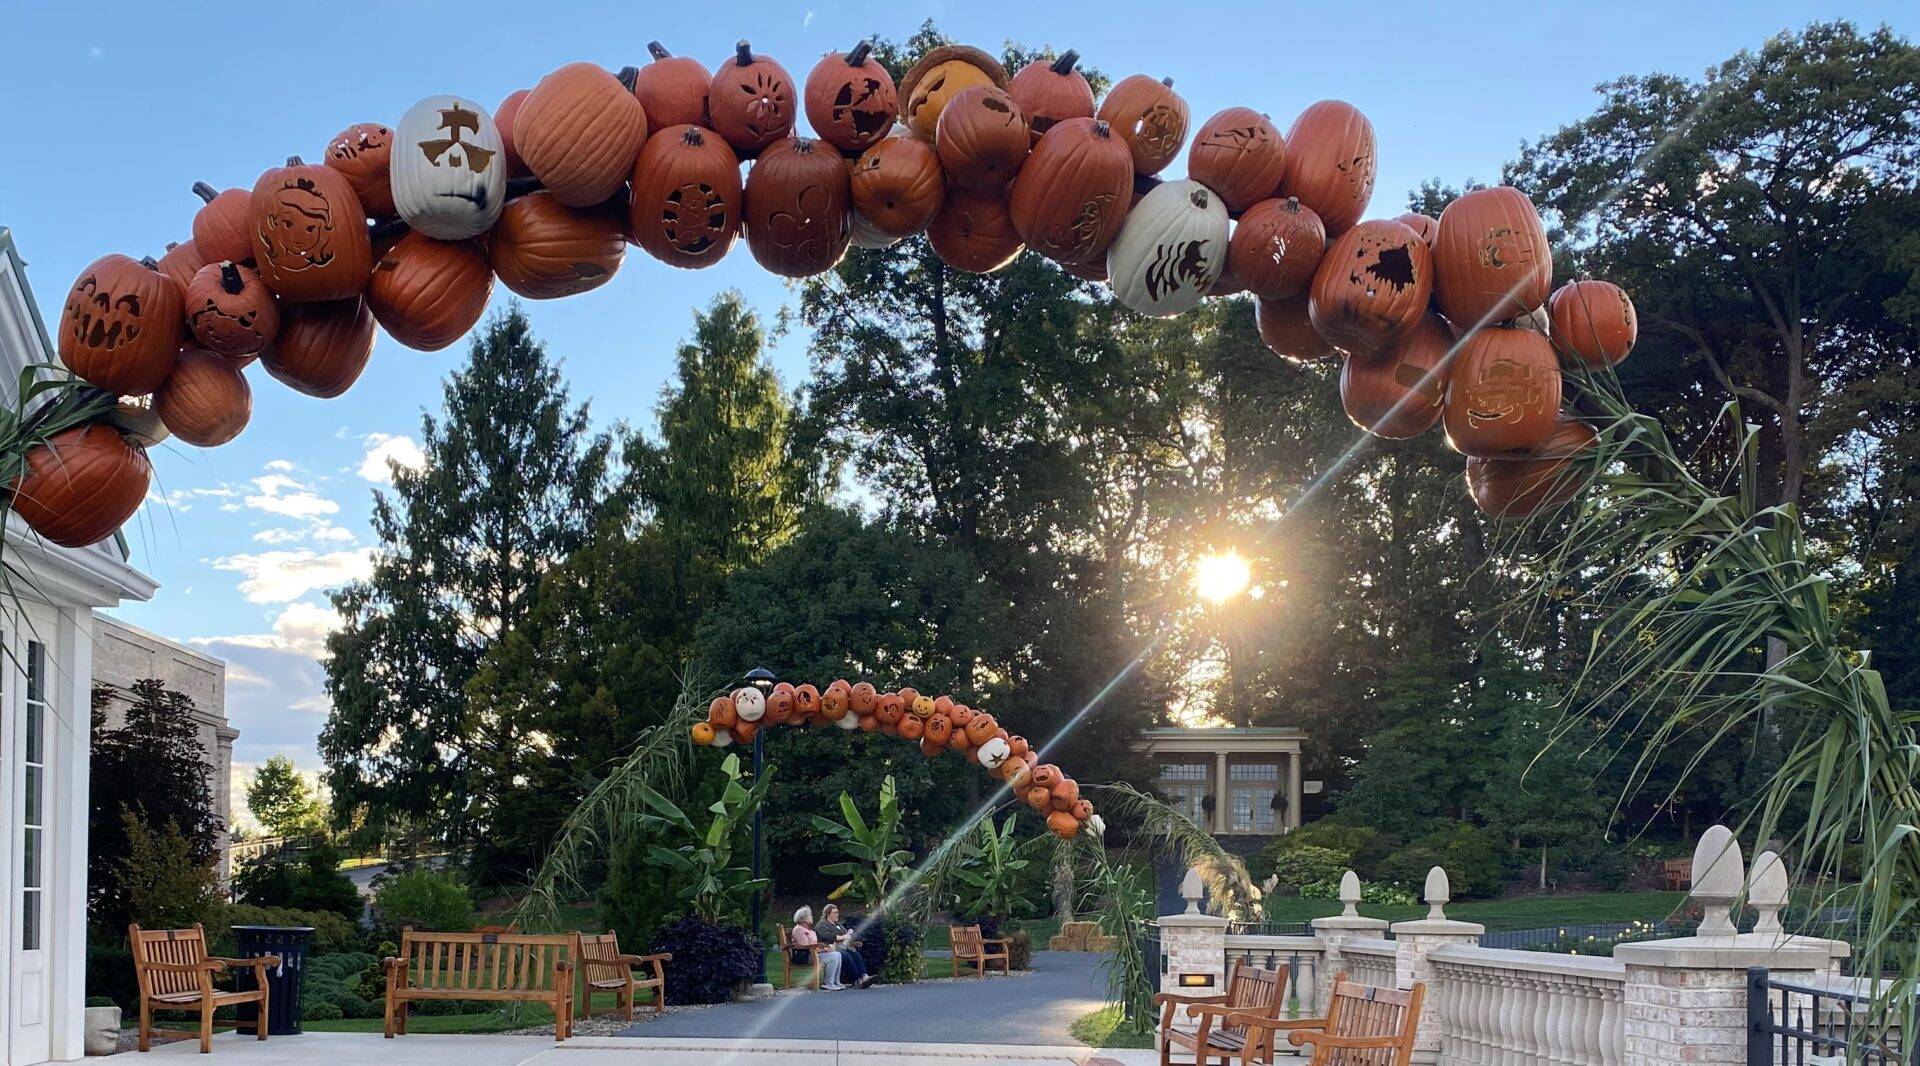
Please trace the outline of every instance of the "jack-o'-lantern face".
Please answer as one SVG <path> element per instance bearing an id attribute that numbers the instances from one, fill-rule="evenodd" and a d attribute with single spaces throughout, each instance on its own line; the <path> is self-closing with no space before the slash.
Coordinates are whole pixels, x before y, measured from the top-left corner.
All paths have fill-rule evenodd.
<path id="1" fill-rule="evenodd" d="M 64 313 L 68 331 L 79 345 L 102 352 L 112 352 L 135 341 L 142 331 L 142 302 L 136 293 L 117 294 L 102 285 L 98 274 L 90 273 L 81 278 L 72 291 Z"/>
<path id="2" fill-rule="evenodd" d="M 887 693 L 876 697 L 874 716 L 884 724 L 896 724 L 901 720 L 905 705 L 899 694 Z"/>
<path id="3" fill-rule="evenodd" d="M 1530 412 L 1536 412 L 1545 405 L 1545 390 L 1534 365 L 1509 360 L 1495 360 L 1487 365 L 1478 381 L 1472 384 L 1471 405 L 1466 412 L 1469 424 L 1475 427 L 1511 421 L 1519 422 Z"/>
<path id="4" fill-rule="evenodd" d="M 729 235 L 731 228 L 727 203 L 717 190 L 703 182 L 689 182 L 668 193 L 662 208 L 662 231 L 675 248 L 685 253 L 696 254 L 704 252 Z"/>
<path id="5" fill-rule="evenodd" d="M 1490 269 L 1501 270 L 1517 268 L 1530 269 L 1537 259 L 1537 251 L 1529 234 L 1516 228 L 1502 226 L 1494 228 L 1482 237 L 1477 250 L 1477 257 L 1481 265 Z"/>
<path id="6" fill-rule="evenodd" d="M 811 716 L 818 713 L 820 706 L 820 695 L 816 687 L 810 684 L 804 684 L 796 687 L 794 697 L 794 711 L 801 715 Z"/>
<path id="7" fill-rule="evenodd" d="M 1185 131 L 1185 117 L 1176 109 L 1164 103 L 1151 106 L 1140 115 L 1133 142 L 1152 156 L 1169 156 L 1178 150 Z"/>
<path id="8" fill-rule="evenodd" d="M 388 148 L 393 133 L 388 127 L 374 124 L 363 124 L 352 128 L 330 142 L 327 150 L 329 158 L 344 161 L 358 160 L 362 157 Z"/>
<path id="9" fill-rule="evenodd" d="M 852 686 L 850 694 L 850 705 L 856 714 L 867 715 L 873 712 L 877 699 L 877 694 L 874 686 L 866 682 L 861 682 Z"/>
<path id="10" fill-rule="evenodd" d="M 935 702 L 931 697 L 920 695 L 913 700 L 910 710 L 914 716 L 924 719 L 933 715 Z"/>
<path id="11" fill-rule="evenodd" d="M 263 335 L 257 325 L 259 313 L 258 307 L 246 307 L 237 314 L 229 311 L 211 298 L 206 298 L 201 307 L 190 311 L 189 327 L 202 344 L 215 351 L 256 352 L 262 349 L 270 338 Z"/>
<path id="12" fill-rule="evenodd" d="M 750 686 L 744 686 L 734 691 L 731 697 L 733 702 L 735 715 L 740 719 L 749 722 L 756 722 L 764 716 L 767 708 L 765 695 L 758 689 Z"/>
<path id="13" fill-rule="evenodd" d="M 331 203 L 315 189 L 314 182 L 305 177 L 269 191 L 261 237 L 266 247 L 266 256 L 279 272 L 297 272 L 326 266 L 336 258 L 333 244 L 337 223 Z"/>
<path id="14" fill-rule="evenodd" d="M 481 116 L 474 111 L 457 105 L 438 109 L 439 119 L 437 130 L 447 132 L 446 137 L 424 139 L 416 144 L 430 165 L 436 169 L 467 170 L 474 174 L 484 174 L 493 163 L 498 152 L 463 139 L 467 133 L 478 134 L 481 128 Z"/>

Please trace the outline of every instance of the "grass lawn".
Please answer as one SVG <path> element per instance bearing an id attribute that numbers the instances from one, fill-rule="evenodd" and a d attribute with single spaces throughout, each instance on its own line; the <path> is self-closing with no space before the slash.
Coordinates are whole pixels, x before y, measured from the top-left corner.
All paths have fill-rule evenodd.
<path id="1" fill-rule="evenodd" d="M 1657 921 L 1668 917 L 1683 907 L 1687 894 L 1683 891 L 1646 891 L 1634 892 L 1523 896 L 1447 904 L 1446 913 L 1450 918 L 1484 923 L 1495 930 L 1594 922 Z M 1269 917 L 1276 922 L 1297 922 L 1338 914 L 1341 908 L 1337 901 L 1286 898 L 1269 901 Z M 1426 905 L 1394 906 L 1362 903 L 1358 908 L 1363 915 L 1397 921 L 1422 917 L 1427 913 Z"/>
<path id="2" fill-rule="evenodd" d="M 1071 1024 L 1070 1033 L 1073 1038 L 1091 1047 L 1110 1048 L 1148 1049 L 1153 1047 L 1154 1035 L 1151 1031 L 1139 1033 L 1128 1032 L 1120 1028 L 1122 1017 L 1119 1007 L 1110 1005 L 1083 1016 Z"/>

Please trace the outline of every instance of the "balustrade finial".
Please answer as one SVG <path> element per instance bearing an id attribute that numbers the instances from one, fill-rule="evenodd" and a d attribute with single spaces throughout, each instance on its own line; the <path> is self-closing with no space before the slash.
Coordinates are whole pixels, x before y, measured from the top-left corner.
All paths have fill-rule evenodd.
<path id="1" fill-rule="evenodd" d="M 1748 902 L 1759 912 L 1754 933 L 1778 936 L 1785 934 L 1779 914 L 1789 901 L 1790 885 L 1784 862 L 1774 851 L 1765 851 L 1756 857 L 1751 869 L 1747 889 Z"/>
<path id="2" fill-rule="evenodd" d="M 1179 888 L 1180 894 L 1187 904 L 1185 914 L 1201 914 L 1200 903 L 1204 895 L 1204 882 L 1198 867 L 1191 867 L 1184 877 Z"/>
<path id="3" fill-rule="evenodd" d="M 1444 905 L 1450 901 L 1450 882 L 1447 872 L 1440 866 L 1433 866 L 1426 877 L 1424 889 L 1424 899 L 1430 906 L 1428 920 L 1445 921 Z"/>
<path id="4" fill-rule="evenodd" d="M 1701 905 L 1703 913 L 1698 932 L 1702 936 L 1730 936 L 1738 933 L 1731 916 L 1731 909 L 1745 887 L 1746 878 L 1743 857 L 1738 841 L 1726 826 L 1715 824 L 1702 834 L 1693 856 L 1691 897 Z"/>
<path id="5" fill-rule="evenodd" d="M 1339 883 L 1339 899 L 1343 906 L 1342 918 L 1358 918 L 1357 905 L 1363 898 L 1361 884 L 1355 871 L 1349 869 L 1344 872 Z"/>

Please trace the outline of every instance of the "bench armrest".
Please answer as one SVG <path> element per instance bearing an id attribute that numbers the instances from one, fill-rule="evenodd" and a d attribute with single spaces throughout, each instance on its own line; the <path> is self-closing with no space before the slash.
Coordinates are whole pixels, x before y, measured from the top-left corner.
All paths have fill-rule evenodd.
<path id="1" fill-rule="evenodd" d="M 1155 994 L 1152 1001 L 1153 1005 L 1161 1005 L 1166 1003 L 1189 1004 L 1201 1004 L 1224 1003 L 1227 999 L 1226 994 L 1221 994 L 1202 996 L 1163 992 Z"/>
<path id="2" fill-rule="evenodd" d="M 226 960 L 211 958 L 194 963 L 173 963 L 152 961 L 138 963 L 141 968 L 155 971 L 177 973 L 222 972 L 227 969 Z"/>
<path id="3" fill-rule="evenodd" d="M 1308 1043 L 1335 1049 L 1376 1049 L 1397 1047 L 1402 1039 L 1399 1035 L 1368 1036 L 1360 1037 L 1330 1035 L 1323 1032 L 1307 1031 L 1290 1033 L 1289 1040 L 1294 1046 L 1302 1046 Z"/>
<path id="4" fill-rule="evenodd" d="M 210 957 L 208 961 L 218 961 L 231 968 L 247 968 L 262 969 L 282 966 L 283 959 L 275 954 L 247 958 Z"/>
<path id="5" fill-rule="evenodd" d="M 1324 1029 L 1329 1021 L 1325 1018 L 1317 1018 L 1284 1020 L 1246 1012 L 1235 1012 L 1229 1014 L 1226 1020 L 1227 1024 L 1275 1031 Z"/>

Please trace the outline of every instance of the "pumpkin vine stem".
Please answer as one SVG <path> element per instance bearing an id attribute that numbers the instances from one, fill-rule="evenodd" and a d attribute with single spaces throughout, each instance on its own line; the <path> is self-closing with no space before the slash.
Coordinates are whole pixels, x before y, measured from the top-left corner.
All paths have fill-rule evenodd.
<path id="1" fill-rule="evenodd" d="M 150 256 L 146 256 L 141 259 L 141 265 L 150 270 L 159 270 L 159 264 L 157 260 Z"/>
<path id="2" fill-rule="evenodd" d="M 205 202 L 210 203 L 218 196 L 218 192 L 209 184 L 203 181 L 197 181 L 191 186 L 191 191 L 198 196 Z"/>
<path id="3" fill-rule="evenodd" d="M 654 59 L 659 60 L 670 58 L 671 54 L 658 40 L 650 41 L 647 45 L 647 49 L 649 53 Z"/>
<path id="4" fill-rule="evenodd" d="M 863 39 L 846 54 L 845 61 L 848 66 L 857 67 L 864 65 L 872 51 L 872 41 Z"/>
<path id="5" fill-rule="evenodd" d="M 704 145 L 704 137 L 699 127 L 689 125 L 683 134 L 683 143 L 690 147 L 700 147 Z"/>
<path id="6" fill-rule="evenodd" d="M 1050 69 L 1055 73 L 1063 76 L 1072 73 L 1080 57 L 1076 50 L 1069 49 L 1064 52 L 1051 64 Z"/>
<path id="7" fill-rule="evenodd" d="M 221 266 L 221 282 L 223 290 L 230 295 L 240 295 L 244 289 L 244 283 L 237 266 L 232 261 L 222 261 Z"/>
<path id="8" fill-rule="evenodd" d="M 629 93 L 633 92 L 636 86 L 640 68 L 633 66 L 625 66 L 617 73 L 617 79 Z"/>
<path id="9" fill-rule="evenodd" d="M 286 165 L 290 167 L 295 166 L 300 166 L 304 165 L 302 158 L 296 154 L 288 157 Z"/>
<path id="10" fill-rule="evenodd" d="M 1161 84 L 1165 87 L 1172 88 L 1174 84 L 1174 79 L 1170 76 L 1161 78 Z"/>
<path id="11" fill-rule="evenodd" d="M 740 39 L 736 45 L 736 54 L 735 61 L 737 65 L 743 67 L 751 65 L 753 61 L 753 55 L 750 43 L 747 39 Z"/>

